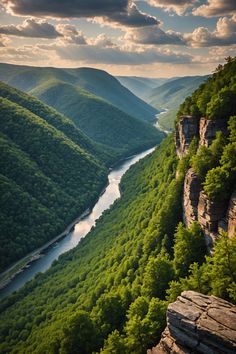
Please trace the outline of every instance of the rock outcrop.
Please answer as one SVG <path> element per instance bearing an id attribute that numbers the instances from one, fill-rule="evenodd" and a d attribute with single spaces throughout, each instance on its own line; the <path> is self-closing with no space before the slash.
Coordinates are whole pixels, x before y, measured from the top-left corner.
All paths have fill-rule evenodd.
<path id="1" fill-rule="evenodd" d="M 186 226 L 190 226 L 190 224 L 194 221 L 198 220 L 198 208 L 199 196 L 201 189 L 201 184 L 199 179 L 193 169 L 189 169 L 185 177 L 183 195 L 183 220 Z"/>
<path id="2" fill-rule="evenodd" d="M 162 335 L 161 341 L 155 348 L 148 350 L 147 354 L 196 354 L 200 353 L 207 354 L 232 354 L 236 353 L 236 306 L 228 302 L 214 296 L 208 296 L 192 291 L 184 291 L 175 302 L 169 305 L 167 312 L 167 326 Z"/>
<path id="3" fill-rule="evenodd" d="M 228 206 L 228 201 L 220 202 L 211 202 L 203 191 L 198 177 L 191 168 L 185 176 L 183 196 L 182 202 L 183 206 L 183 221 L 188 228 L 193 221 L 198 221 L 206 237 L 206 241 L 208 249 L 210 253 L 215 239 L 221 230 L 228 232 L 230 238 L 234 235 L 236 227 L 236 193 L 232 196 L 229 207 Z M 209 147 L 216 136 L 216 132 L 220 131 L 227 135 L 227 121 L 223 119 L 213 120 L 209 120 L 203 117 L 199 119 L 193 116 L 182 116 L 179 121 L 176 128 L 175 135 L 176 152 L 179 158 L 181 159 L 188 153 L 191 142 L 194 136 L 198 139 L 199 146 L 203 145 Z M 228 211 L 226 214 L 227 208 L 228 207 Z"/>
<path id="4" fill-rule="evenodd" d="M 232 195 L 230 200 L 229 207 L 227 213 L 228 231 L 228 235 L 229 237 L 233 237 L 236 231 L 236 190 Z"/>
<path id="5" fill-rule="evenodd" d="M 194 136 L 198 137 L 199 133 L 199 119 L 193 116 L 182 116 L 180 119 L 179 123 L 177 125 L 175 132 L 175 136 L 176 152 L 179 158 L 183 158 L 187 153 L 189 149 L 189 146 Z"/>
<path id="6" fill-rule="evenodd" d="M 215 139 L 217 130 L 218 131 L 222 131 L 225 135 L 227 132 L 227 121 L 222 119 L 218 120 L 210 120 L 203 117 L 203 118 L 200 119 L 199 128 L 199 145 L 203 145 L 207 147 L 209 147 L 214 139 Z"/>
<path id="7" fill-rule="evenodd" d="M 224 218 L 227 208 L 227 203 L 224 203 L 215 201 L 211 201 L 203 191 L 201 191 L 199 196 L 198 209 L 198 221 L 206 237 L 207 245 L 211 250 L 211 248 L 218 233 L 218 229 L 220 221 Z"/>

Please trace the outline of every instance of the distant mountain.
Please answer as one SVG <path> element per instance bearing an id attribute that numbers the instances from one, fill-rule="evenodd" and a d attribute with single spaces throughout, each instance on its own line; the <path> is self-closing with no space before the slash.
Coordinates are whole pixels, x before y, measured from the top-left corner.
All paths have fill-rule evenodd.
<path id="1" fill-rule="evenodd" d="M 95 95 L 102 98 L 126 113 L 132 116 L 145 121 L 154 121 L 157 110 L 136 96 L 119 82 L 116 78 L 104 71 L 91 68 L 63 69 L 53 68 L 46 68 L 25 66 L 21 66 L 6 64 L 0 64 L 0 80 L 1 80 L 15 87 L 27 92 L 50 80 L 60 80 L 60 81 L 78 86 Z"/>
<path id="2" fill-rule="evenodd" d="M 28 103 L 25 102 L 26 94 L 22 95 L 16 90 L 4 84 L 0 84 L 0 148 L 1 152 L 0 193 L 0 240 L 1 244 L 0 265 L 1 270 L 10 264 L 57 235 L 75 218 L 93 203 L 99 194 L 107 179 L 107 170 L 102 162 L 90 153 L 94 152 L 98 157 L 101 151 L 96 152 L 96 146 L 66 119 L 54 111 L 28 96 Z"/>
<path id="3" fill-rule="evenodd" d="M 204 82 L 210 76 L 208 75 L 204 76 L 188 76 L 175 79 L 169 81 L 160 86 L 155 88 L 150 92 L 148 97 L 146 97 L 146 101 L 158 109 L 164 108 L 169 110 L 167 113 L 161 115 L 161 117 L 159 120 L 160 125 L 166 129 L 173 128 L 174 122 L 178 109 L 179 103 L 183 101 L 186 97 L 192 94 L 194 90 L 196 90 L 200 84 Z"/>
<path id="4" fill-rule="evenodd" d="M 145 97 L 149 94 L 151 90 L 163 84 L 169 80 L 170 79 L 162 78 L 150 78 L 131 76 L 117 76 L 117 78 L 120 82 L 121 84 L 127 88 L 133 93 L 140 98 L 145 100 Z"/>

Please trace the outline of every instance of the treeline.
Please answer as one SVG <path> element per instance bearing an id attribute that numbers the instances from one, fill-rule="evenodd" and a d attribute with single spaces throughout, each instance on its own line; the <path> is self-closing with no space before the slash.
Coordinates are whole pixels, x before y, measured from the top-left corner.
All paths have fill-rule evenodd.
<path id="1" fill-rule="evenodd" d="M 224 65 L 219 65 L 211 77 L 204 83 L 200 85 L 198 89 L 181 104 L 177 116 L 186 115 L 193 115 L 197 117 L 206 117 L 209 119 L 227 119 L 231 116 L 236 114 L 236 108 L 235 104 L 236 98 L 236 58 L 230 57 L 226 58 L 227 63 Z"/>

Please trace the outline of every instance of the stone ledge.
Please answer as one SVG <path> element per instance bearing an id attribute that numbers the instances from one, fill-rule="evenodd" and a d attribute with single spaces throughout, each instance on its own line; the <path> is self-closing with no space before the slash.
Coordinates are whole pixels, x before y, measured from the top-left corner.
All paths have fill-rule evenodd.
<path id="1" fill-rule="evenodd" d="M 200 353 L 205 354 L 236 354 L 236 306 L 222 299 L 212 296 L 208 296 L 192 291 L 184 291 L 177 299 L 176 301 L 168 306 L 167 315 L 167 326 L 157 347 L 148 350 L 147 354 L 196 354 Z"/>

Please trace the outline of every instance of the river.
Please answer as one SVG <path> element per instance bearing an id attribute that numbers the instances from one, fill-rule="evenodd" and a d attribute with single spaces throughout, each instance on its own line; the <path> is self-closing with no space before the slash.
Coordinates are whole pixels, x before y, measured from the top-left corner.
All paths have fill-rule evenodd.
<path id="1" fill-rule="evenodd" d="M 73 231 L 71 232 L 65 237 L 51 246 L 42 256 L 42 257 L 36 260 L 20 273 L 15 276 L 11 282 L 2 289 L 0 291 L 0 299 L 21 288 L 25 283 L 33 278 L 37 273 L 46 271 L 51 265 L 54 260 L 57 260 L 60 255 L 77 246 L 81 239 L 87 235 L 90 230 L 95 224 L 97 219 L 100 217 L 104 210 L 108 209 L 114 201 L 120 197 L 119 185 L 122 177 L 129 167 L 152 152 L 155 148 L 151 148 L 139 154 L 129 157 L 114 167 L 108 175 L 108 185 L 104 192 L 100 197 L 90 213 L 76 224 Z"/>

